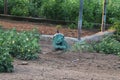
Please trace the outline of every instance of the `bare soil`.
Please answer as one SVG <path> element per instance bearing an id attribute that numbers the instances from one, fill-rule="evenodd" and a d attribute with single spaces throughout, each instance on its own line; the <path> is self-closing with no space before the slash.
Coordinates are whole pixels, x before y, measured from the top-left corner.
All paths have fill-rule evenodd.
<path id="1" fill-rule="evenodd" d="M 49 42 L 41 41 L 42 51 L 41 55 L 40 53 L 39 55 L 39 59 L 32 61 L 26 61 L 29 63 L 26 65 L 22 65 L 20 64 L 24 61 L 15 59 L 13 63 L 15 69 L 13 73 L 1 73 L 0 76 L 0 80 L 120 80 L 120 58 L 114 55 L 108 55 L 97 53 L 87 53 L 71 52 L 67 52 L 63 53 L 62 51 L 52 51 L 52 49 L 51 42 Z"/>
<path id="2" fill-rule="evenodd" d="M 87 53 L 73 52 L 69 51 L 69 52 L 56 51 L 52 51 L 52 49 L 51 42 L 41 41 L 42 53 L 39 54 L 39 59 L 32 61 L 27 61 L 28 64 L 24 65 L 20 64 L 25 61 L 15 59 L 13 63 L 15 68 L 13 73 L 0 73 L 0 80 L 120 80 L 120 57 L 118 57 L 114 55 L 109 55 L 97 53 Z M 0 20 L 0 24 L 4 26 L 6 27 L 4 28 L 9 28 L 13 27 L 13 23 L 17 28 L 18 30 L 25 29 L 31 29 L 31 26 L 33 26 L 33 22 L 29 25 L 23 22 L 21 23 L 12 21 L 6 21 Z M 47 29 L 49 28 L 43 25 L 44 28 Z M 50 27 L 49 30 L 50 30 L 54 29 Z M 22 25 L 20 24 L 24 24 L 24 26 Z M 41 29 L 40 26 L 39 28 Z M 42 29 L 44 30 L 43 27 Z M 21 29 L 20 27 L 21 25 Z M 27 27 L 24 27 L 25 26 Z"/>
<path id="3" fill-rule="evenodd" d="M 78 30 L 76 29 L 72 29 L 68 28 L 68 26 L 63 25 L 59 25 L 47 24 L 43 23 L 45 24 L 41 23 L 37 23 L 22 21 L 16 21 L 10 20 L 0 19 L 0 25 L 4 26 L 3 27 L 3 28 L 10 29 L 15 28 L 19 31 L 26 30 L 30 30 L 34 28 L 37 28 L 40 33 L 43 34 L 54 35 L 56 32 L 57 28 L 59 28 L 59 31 L 65 35 L 65 36 L 70 37 L 78 37 Z M 80 36 L 86 36 L 94 34 L 98 32 L 100 30 L 82 30 L 82 35 Z"/>

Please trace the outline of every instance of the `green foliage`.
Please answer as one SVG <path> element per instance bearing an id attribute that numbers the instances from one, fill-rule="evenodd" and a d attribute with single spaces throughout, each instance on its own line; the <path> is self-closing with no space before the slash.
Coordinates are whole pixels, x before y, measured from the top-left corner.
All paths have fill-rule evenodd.
<path id="1" fill-rule="evenodd" d="M 102 15 L 102 3 L 97 0 L 98 1 L 94 0 L 89 0 L 91 1 L 85 0 L 84 3 L 83 15 L 83 19 L 87 22 L 91 23 L 92 22 L 96 23 L 100 23 L 102 18 L 101 13 Z"/>
<path id="2" fill-rule="evenodd" d="M 115 35 L 111 36 L 105 36 L 105 38 L 104 38 L 99 42 L 94 42 L 90 41 L 89 43 L 89 41 L 87 42 L 81 41 L 83 42 L 79 42 L 73 45 L 72 49 L 74 50 L 72 51 L 83 52 L 95 52 L 109 54 L 114 54 L 120 56 L 120 42 L 113 36 Z"/>
<path id="3" fill-rule="evenodd" d="M 120 1 L 118 0 L 110 0 L 108 5 L 107 8 L 107 17 L 108 15 L 107 20 L 108 23 L 113 23 L 117 21 L 118 20 L 120 20 L 120 14 L 117 13 L 120 13 L 120 4 L 119 6 Z"/>
<path id="4" fill-rule="evenodd" d="M 63 0 L 65 1 L 61 4 L 62 8 L 61 8 L 63 11 L 61 17 L 64 17 L 63 20 L 68 21 L 78 21 L 79 9 L 79 4 L 80 6 L 79 1 L 80 0 Z"/>
<path id="5" fill-rule="evenodd" d="M 19 37 L 18 36 L 19 39 L 17 45 L 18 43 L 17 49 L 18 53 L 17 58 L 24 59 L 25 60 L 29 60 L 38 58 L 38 52 L 40 51 L 39 38 L 39 34 L 35 34 L 35 31 L 31 32 L 27 32 L 25 31 L 23 32 L 18 35 Z"/>
<path id="6" fill-rule="evenodd" d="M 93 24 L 86 21 L 83 21 L 83 28 L 86 29 L 93 29 L 94 25 Z"/>
<path id="7" fill-rule="evenodd" d="M 120 43 L 120 22 L 115 22 L 111 28 L 112 29 L 116 30 L 115 31 L 115 35 L 112 37 L 116 38 L 116 41 L 117 39 Z"/>
<path id="8" fill-rule="evenodd" d="M 8 5 L 9 5 L 10 14 L 18 16 L 28 16 L 29 14 L 29 7 L 28 4 L 29 6 L 29 1 L 27 0 L 13 0 L 15 1 L 11 0 L 10 0 Z"/>
<path id="9" fill-rule="evenodd" d="M 120 31 L 120 21 L 116 21 L 118 22 L 115 22 L 111 28 L 116 30 L 116 34 L 117 32 L 119 35 Z"/>
<path id="10" fill-rule="evenodd" d="M 4 5 L 3 0 L 0 0 L 0 14 L 4 12 Z"/>
<path id="11" fill-rule="evenodd" d="M 60 20 L 71 21 L 75 21 L 77 24 L 79 13 L 80 0 L 8 0 L 8 13 L 13 15 L 22 16 L 28 16 L 37 17 L 41 17 L 49 19 Z M 103 0 L 84 0 L 83 17 L 83 26 L 88 29 L 91 28 L 93 28 L 93 24 L 91 23 L 101 23 L 102 16 L 102 12 Z M 120 4 L 119 6 L 120 0 L 108 0 L 107 3 L 107 19 L 106 23 L 111 24 L 112 24 L 117 21 L 120 20 L 120 14 L 117 13 L 120 13 Z M 3 0 L 0 0 L 0 13 L 3 13 L 4 8 L 3 5 L 4 5 Z"/>
<path id="12" fill-rule="evenodd" d="M 3 31 L 0 30 L 0 72 L 12 72 L 13 71 L 13 67 L 12 63 L 13 59 L 12 58 L 9 54 L 9 50 L 8 46 L 4 40 L 5 38 L 3 34 L 2 35 Z"/>
<path id="13" fill-rule="evenodd" d="M 42 4 L 42 1 L 44 0 L 30 0 L 29 3 L 28 7 L 29 5 L 29 16 L 36 17 L 41 17 L 43 16 L 39 13 L 42 13 L 38 11 L 41 11 L 38 9 L 42 9 L 40 8 Z"/>
<path id="14" fill-rule="evenodd" d="M 84 41 L 76 43 L 72 46 L 72 51 L 83 52 L 94 52 L 93 47 L 91 45 Z"/>
<path id="15" fill-rule="evenodd" d="M 39 13 L 40 11 L 39 15 L 43 15 L 45 17 L 49 19 L 52 19 L 57 20 L 57 19 L 61 20 L 62 19 L 63 21 L 64 17 L 60 17 L 63 16 L 63 12 L 62 5 L 61 5 L 63 1 L 64 0 L 60 1 L 62 0 L 57 1 L 59 0 L 46 0 L 48 1 L 43 1 L 42 4 L 41 8 L 38 10 L 40 10 Z"/>
<path id="16" fill-rule="evenodd" d="M 77 29 L 77 25 L 72 23 L 73 24 L 69 24 L 68 27 L 71 29 Z"/>
<path id="17" fill-rule="evenodd" d="M 93 46 L 95 51 L 108 54 L 113 54 L 120 55 L 120 42 L 116 40 L 116 39 L 111 36 L 107 36 L 109 37 L 105 37 L 100 43 L 96 44 L 93 45 L 95 46 Z"/>
<path id="18" fill-rule="evenodd" d="M 38 57 L 38 53 L 40 50 L 39 39 L 39 35 L 35 30 L 31 31 L 28 31 L 18 32 L 14 29 L 12 30 L 8 30 L 4 32 L 1 32 L 1 36 L 2 35 L 4 41 L 3 42 L 5 46 L 6 44 L 9 49 L 9 52 L 11 55 L 20 59 L 27 60 L 36 59 Z"/>
<path id="19" fill-rule="evenodd" d="M 0 51 L 0 72 L 13 72 L 13 68 L 14 68 L 12 64 L 13 59 L 12 58 L 9 54 L 9 52 L 7 51 L 4 52 L 3 50 L 1 53 Z M 1 52 L 1 48 L 0 46 L 0 50 Z"/>

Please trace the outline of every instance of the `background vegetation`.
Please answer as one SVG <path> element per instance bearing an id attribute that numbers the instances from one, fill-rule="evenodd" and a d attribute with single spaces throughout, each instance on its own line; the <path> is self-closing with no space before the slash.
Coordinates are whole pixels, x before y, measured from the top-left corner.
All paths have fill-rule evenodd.
<path id="1" fill-rule="evenodd" d="M 79 11 L 79 0 L 8 0 L 8 14 L 20 16 L 36 17 L 40 17 L 50 19 L 59 20 L 72 21 L 76 21 L 76 23 L 77 23 Z M 83 23 L 84 27 L 92 27 L 93 25 L 93 23 L 101 23 L 102 12 L 103 0 L 84 0 L 84 6 L 83 19 Z M 119 6 L 120 0 L 108 0 L 107 5 L 107 23 L 110 24 L 111 24 L 119 20 L 120 18 L 120 4 Z M 0 0 L 0 13 L 3 13 L 3 0 Z"/>
<path id="2" fill-rule="evenodd" d="M 4 5 L 3 0 L 0 0 L 0 14 L 4 12 Z"/>

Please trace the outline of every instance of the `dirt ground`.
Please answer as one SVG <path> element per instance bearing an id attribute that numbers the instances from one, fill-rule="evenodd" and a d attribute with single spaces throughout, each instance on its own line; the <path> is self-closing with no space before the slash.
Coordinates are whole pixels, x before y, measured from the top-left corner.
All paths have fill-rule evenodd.
<path id="1" fill-rule="evenodd" d="M 65 36 L 70 37 L 78 37 L 78 30 L 76 29 L 70 29 L 65 27 L 69 27 L 67 26 L 59 25 L 47 24 L 43 23 L 45 24 L 41 23 L 37 23 L 22 21 L 14 21 L 10 20 L 0 19 L 0 25 L 1 25 L 5 28 L 10 29 L 14 27 L 19 31 L 24 30 L 30 30 L 34 28 L 37 28 L 38 30 L 41 34 L 45 34 L 52 35 L 56 33 L 57 28 L 59 28 L 59 31 L 65 35 Z M 82 30 L 82 35 L 80 36 L 86 36 L 91 35 L 98 32 L 98 30 Z"/>
<path id="2" fill-rule="evenodd" d="M 0 80 L 120 80 L 120 58 L 114 55 L 108 55 L 97 53 L 83 53 L 71 52 L 61 53 L 61 51 L 56 52 L 52 52 L 52 49 L 51 42 L 49 42 L 41 41 L 42 50 L 42 54 L 39 54 L 39 59 L 32 61 L 26 61 L 29 63 L 26 65 L 22 65 L 20 64 L 24 61 L 15 59 L 13 64 L 15 69 L 13 73 L 1 73 L 0 76 Z"/>
<path id="3" fill-rule="evenodd" d="M 21 65 L 22 61 L 23 62 L 25 61 L 15 59 L 13 63 L 14 65 L 14 72 L 12 73 L 0 73 L 0 80 L 120 80 L 120 57 L 118 57 L 114 55 L 109 55 L 97 53 L 88 53 L 70 52 L 71 51 L 64 53 L 60 51 L 52 51 L 52 49 L 51 42 L 41 41 L 42 52 L 43 53 L 39 54 L 39 59 L 32 61 L 27 61 L 28 64 L 26 65 Z M 4 28 L 11 28 L 14 26 L 16 26 L 18 30 L 27 29 L 27 30 L 33 28 L 30 26 L 35 26 L 33 25 L 39 26 L 43 26 L 38 28 L 40 29 L 38 30 L 42 30 L 42 31 L 48 34 L 53 34 L 55 30 L 53 27 L 47 27 L 46 25 L 29 23 L 23 22 L 22 23 L 14 21 L 0 20 L 0 24 L 4 26 L 6 27 Z M 65 35 L 70 36 L 70 34 L 68 34 L 69 30 L 67 33 L 67 34 Z M 52 31 L 51 33 L 47 33 L 48 32 L 49 32 L 48 30 Z M 64 31 L 63 32 L 67 29 L 60 29 Z M 88 32 L 91 34 L 94 34 L 90 32 Z M 85 35 L 88 35 L 86 32 Z M 75 30 L 71 31 L 74 32 L 74 31 Z M 76 36 L 74 35 L 73 35 L 74 37 Z M 76 33 L 76 30 L 75 31 Z"/>

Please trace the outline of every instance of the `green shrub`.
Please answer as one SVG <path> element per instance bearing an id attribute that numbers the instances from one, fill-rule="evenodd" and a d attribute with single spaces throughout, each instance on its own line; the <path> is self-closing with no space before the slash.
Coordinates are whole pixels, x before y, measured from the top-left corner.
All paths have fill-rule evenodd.
<path id="1" fill-rule="evenodd" d="M 0 72 L 12 72 L 13 71 L 13 67 L 12 63 L 13 59 L 12 58 L 10 54 L 9 56 L 9 50 L 11 49 L 9 49 L 7 44 L 6 43 L 5 38 L 3 34 L 4 33 L 1 29 L 0 32 Z"/>
<path id="2" fill-rule="evenodd" d="M 91 45 L 84 41 L 76 43 L 72 46 L 72 51 L 83 52 L 94 52 L 93 47 Z"/>
<path id="3" fill-rule="evenodd" d="M 13 61 L 12 57 L 8 54 L 10 53 L 6 51 L 7 52 L 0 52 L 0 72 L 13 72 L 13 70 L 14 68 L 12 63 Z"/>
<path id="4" fill-rule="evenodd" d="M 111 28 L 112 29 L 116 30 L 115 31 L 115 32 L 113 37 L 120 42 L 120 22 L 118 21 L 116 22 L 115 22 Z"/>
<path id="5" fill-rule="evenodd" d="M 25 31 L 19 34 L 19 39 L 18 43 L 17 50 L 19 54 L 18 53 L 17 58 L 23 59 L 26 60 L 34 59 L 38 58 L 38 54 L 40 51 L 39 38 L 39 34 L 35 34 L 34 30 L 33 32 L 27 32 Z"/>
<path id="6" fill-rule="evenodd" d="M 108 54 L 114 54 L 118 55 L 120 52 L 120 42 L 118 41 L 114 38 L 110 36 L 109 37 L 105 37 L 100 43 L 96 44 L 93 46 L 95 51 Z"/>
<path id="7" fill-rule="evenodd" d="M 94 25 L 91 23 L 86 22 L 88 21 L 83 21 L 83 28 L 86 29 L 93 29 Z"/>
<path id="8" fill-rule="evenodd" d="M 119 20 L 120 20 L 120 14 L 117 13 L 120 13 L 120 7 L 119 3 L 120 1 L 118 0 L 113 0 L 109 1 L 109 2 L 107 6 L 107 16 L 108 16 L 106 20 L 107 20 L 107 22 L 111 24 L 112 22 L 112 24 Z"/>
<path id="9" fill-rule="evenodd" d="M 63 18 L 61 16 L 62 11 L 61 8 L 60 10 L 61 6 L 60 4 L 62 3 L 57 3 L 57 1 L 55 0 L 46 0 L 48 1 L 44 1 L 40 9 L 42 11 L 38 11 L 41 12 L 38 14 L 45 16 L 43 17 L 47 17 L 49 19 L 55 19 L 55 20 L 59 18 L 59 19 Z"/>
<path id="10" fill-rule="evenodd" d="M 93 45 L 95 46 L 93 46 L 96 51 L 96 52 L 100 52 L 108 54 L 115 54 L 120 55 L 120 22 L 116 21 L 118 22 L 115 22 L 111 28 L 112 29 L 116 30 L 114 34 L 115 35 L 105 37 L 100 43 L 96 44 Z"/>
<path id="11" fill-rule="evenodd" d="M 115 29 L 117 34 L 120 34 L 120 21 L 118 21 L 114 23 L 112 27 L 114 29 Z"/>
<path id="12" fill-rule="evenodd" d="M 99 42 L 88 42 L 90 41 L 86 42 L 85 41 L 79 42 L 73 45 L 72 49 L 74 50 L 72 51 L 83 52 L 95 52 L 108 54 L 112 54 L 119 55 L 120 57 L 120 42 L 116 40 L 117 39 L 113 37 L 115 36 L 107 36 L 104 38 Z"/>
<path id="13" fill-rule="evenodd" d="M 71 29 L 77 29 L 77 25 L 73 23 L 71 24 L 70 24 L 67 26 Z"/>
<path id="14" fill-rule="evenodd" d="M 36 30 L 30 31 L 26 31 L 18 32 L 14 29 L 12 30 L 8 30 L 4 32 L 1 34 L 3 38 L 4 41 L 3 42 L 5 46 L 6 44 L 9 49 L 9 53 L 14 57 L 25 60 L 29 60 L 38 58 L 38 53 L 40 52 L 39 37 L 39 33 L 36 32 Z"/>
<path id="15" fill-rule="evenodd" d="M 10 14 L 18 16 L 28 16 L 29 14 L 29 4 L 28 6 L 29 2 L 28 0 L 13 0 L 15 1 L 11 0 L 9 2 L 9 6 Z"/>
<path id="16" fill-rule="evenodd" d="M 41 13 L 39 9 L 40 9 L 41 5 L 42 5 L 42 2 L 43 0 L 29 0 L 29 16 L 32 16 L 32 17 L 42 17 L 42 15 L 40 13 Z M 45 1 L 45 0 L 44 1 Z"/>

